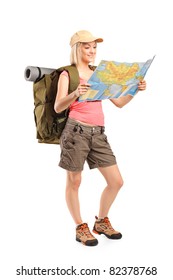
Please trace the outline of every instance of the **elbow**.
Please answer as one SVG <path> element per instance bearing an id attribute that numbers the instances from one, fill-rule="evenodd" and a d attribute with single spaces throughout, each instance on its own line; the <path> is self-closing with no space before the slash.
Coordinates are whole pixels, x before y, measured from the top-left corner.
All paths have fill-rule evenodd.
<path id="1" fill-rule="evenodd" d="M 54 110 L 56 113 L 60 113 L 62 110 L 60 108 L 59 104 L 56 102 L 54 105 Z"/>
<path id="2" fill-rule="evenodd" d="M 121 107 L 122 109 L 124 105 L 120 103 L 117 103 L 116 106 L 121 109 Z"/>
<path id="3" fill-rule="evenodd" d="M 119 105 L 118 108 L 121 108 L 119 109 L 123 108 L 123 105 Z"/>
<path id="4" fill-rule="evenodd" d="M 124 105 L 122 101 L 121 103 L 121 99 L 120 101 L 117 97 L 117 99 L 110 99 L 115 106 L 119 108 L 122 108 Z"/>

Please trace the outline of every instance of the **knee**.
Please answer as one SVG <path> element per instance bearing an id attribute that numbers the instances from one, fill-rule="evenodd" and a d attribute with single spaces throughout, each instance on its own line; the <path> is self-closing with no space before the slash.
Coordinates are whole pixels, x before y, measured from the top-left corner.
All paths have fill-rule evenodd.
<path id="1" fill-rule="evenodd" d="M 119 189 L 123 186 L 124 182 L 122 178 L 120 179 L 119 179 L 118 183 L 118 187 Z"/>
<path id="2" fill-rule="evenodd" d="M 110 185 L 109 185 L 112 189 L 116 191 L 119 190 L 120 190 L 124 183 L 122 178 L 118 178 L 120 179 L 116 179 L 113 183 L 112 181 Z"/>
<path id="3" fill-rule="evenodd" d="M 74 190 L 78 190 L 79 187 L 81 183 L 81 175 L 79 174 L 71 174 L 67 176 L 67 188 L 73 189 Z"/>

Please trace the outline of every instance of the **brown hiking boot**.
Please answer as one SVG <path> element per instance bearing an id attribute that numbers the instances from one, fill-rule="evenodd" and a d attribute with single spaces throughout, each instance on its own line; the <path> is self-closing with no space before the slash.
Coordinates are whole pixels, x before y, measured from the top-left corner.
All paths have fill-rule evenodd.
<path id="1" fill-rule="evenodd" d="M 94 246 L 98 244 L 98 240 L 92 235 L 87 224 L 88 223 L 84 223 L 82 224 L 77 226 L 76 231 L 76 241 L 82 242 L 85 245 L 90 246 Z"/>
<path id="2" fill-rule="evenodd" d="M 104 234 L 107 238 L 112 239 L 120 239 L 122 238 L 122 234 L 121 233 L 114 230 L 108 218 L 109 217 L 106 217 L 102 219 L 98 219 L 97 215 L 96 218 L 95 216 L 96 220 L 93 228 L 93 232 L 100 235 L 100 234 Z"/>

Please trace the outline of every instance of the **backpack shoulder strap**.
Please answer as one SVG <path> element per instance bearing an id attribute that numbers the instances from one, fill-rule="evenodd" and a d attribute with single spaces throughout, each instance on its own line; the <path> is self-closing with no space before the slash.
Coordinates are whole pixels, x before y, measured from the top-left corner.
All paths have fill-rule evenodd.
<path id="1" fill-rule="evenodd" d="M 66 66 L 61 67 L 56 70 L 59 75 L 64 71 L 67 71 L 69 76 L 69 89 L 68 93 L 70 93 L 74 91 L 74 89 L 75 91 L 80 82 L 79 75 L 79 73 L 75 65 L 68 65 Z"/>
<path id="2" fill-rule="evenodd" d="M 70 93 L 74 91 L 78 86 L 80 82 L 79 73 L 76 66 L 74 64 L 72 65 L 63 66 L 59 68 L 52 73 L 52 79 L 54 79 L 54 85 L 57 85 L 57 83 L 59 76 L 63 71 L 67 71 L 69 76 L 69 88 L 68 93 Z M 96 68 L 96 66 L 90 66 L 90 70 L 91 69 L 94 71 Z M 55 76 L 55 80 L 54 78 Z"/>

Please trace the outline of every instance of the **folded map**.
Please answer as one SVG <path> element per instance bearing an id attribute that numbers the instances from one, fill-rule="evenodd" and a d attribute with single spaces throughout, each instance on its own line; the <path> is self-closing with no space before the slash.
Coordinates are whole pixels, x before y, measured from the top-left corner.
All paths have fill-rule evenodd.
<path id="1" fill-rule="evenodd" d="M 80 96 L 79 101 L 87 101 L 102 100 L 112 98 L 117 98 L 121 96 L 132 95 L 133 97 L 136 93 L 138 88 L 138 83 L 143 80 L 146 73 L 152 63 L 155 56 L 153 58 L 148 60 L 145 62 L 136 62 L 132 63 L 111 61 L 102 60 L 97 67 L 90 78 L 87 82 L 90 86 L 89 90 L 84 95 Z"/>

